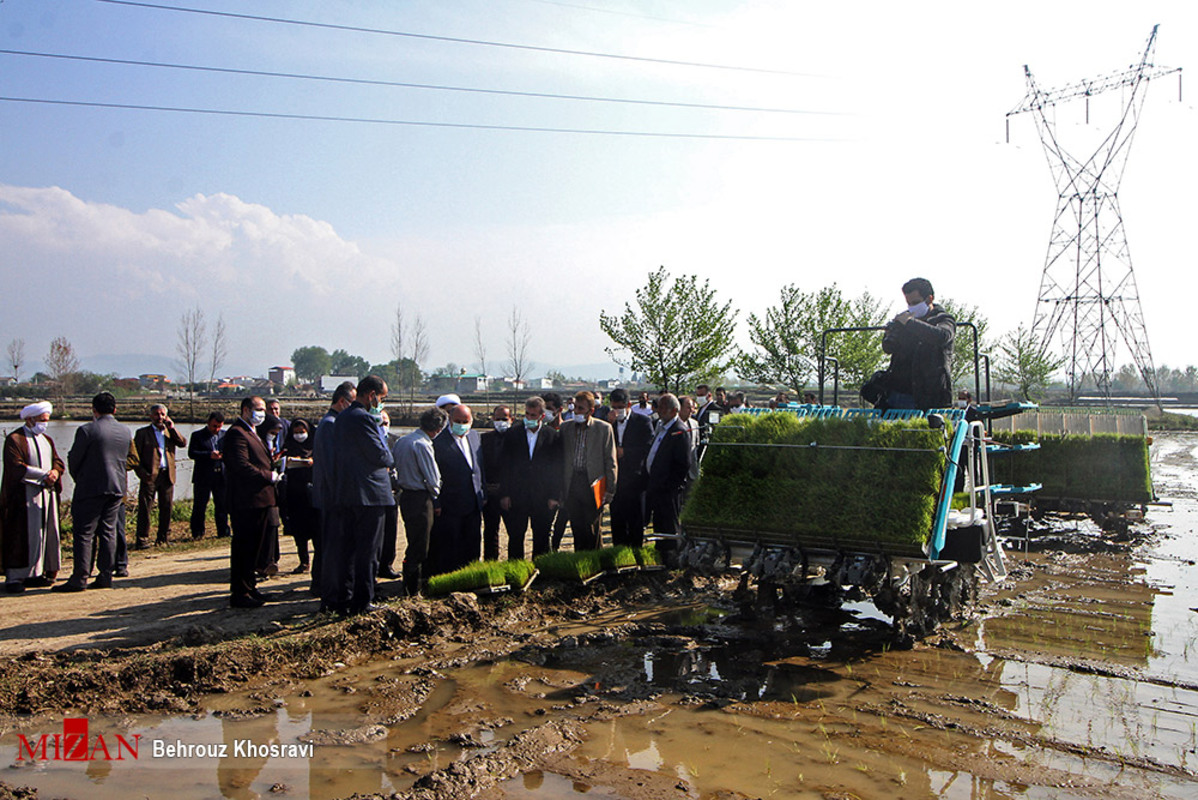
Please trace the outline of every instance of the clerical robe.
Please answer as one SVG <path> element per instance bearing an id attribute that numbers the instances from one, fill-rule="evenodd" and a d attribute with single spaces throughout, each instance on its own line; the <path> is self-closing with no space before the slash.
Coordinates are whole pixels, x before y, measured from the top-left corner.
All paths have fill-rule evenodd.
<path id="1" fill-rule="evenodd" d="M 52 439 L 44 434 L 33 434 L 26 425 L 21 427 L 6 436 L 3 451 L 3 477 L 0 483 L 0 558 L 7 583 L 21 583 L 30 578 L 57 573 L 60 567 L 61 547 L 59 524 L 59 500 L 62 488 L 61 476 L 65 471 L 65 464 L 59 456 Z M 44 478 L 51 469 L 57 470 L 60 477 L 52 486 L 45 486 Z"/>

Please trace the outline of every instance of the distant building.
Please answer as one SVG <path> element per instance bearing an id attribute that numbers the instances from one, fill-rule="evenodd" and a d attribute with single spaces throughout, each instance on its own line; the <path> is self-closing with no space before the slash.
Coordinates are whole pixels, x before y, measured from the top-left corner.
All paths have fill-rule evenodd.
<path id="1" fill-rule="evenodd" d="M 296 375 L 294 367 L 290 366 L 274 366 L 269 369 L 268 373 L 268 377 L 271 382 L 285 386 L 296 383 Z"/>
<path id="2" fill-rule="evenodd" d="M 0 376 L 0 386 L 14 386 L 17 382 L 15 377 L 11 376 Z"/>
<path id="3" fill-rule="evenodd" d="M 328 375 L 320 377 L 320 389 L 321 393 L 330 394 L 335 390 L 337 386 L 348 380 L 356 386 L 360 380 L 358 376 L 346 375 L 338 376 Z"/>
<path id="4" fill-rule="evenodd" d="M 462 374 L 457 379 L 455 386 L 455 392 L 459 394 L 471 394 L 481 392 L 487 392 L 489 389 L 489 379 L 486 375 L 478 374 Z"/>
<path id="5" fill-rule="evenodd" d="M 166 375 L 160 374 L 152 374 L 148 373 L 137 376 L 141 388 L 157 391 L 163 391 L 170 382 Z"/>

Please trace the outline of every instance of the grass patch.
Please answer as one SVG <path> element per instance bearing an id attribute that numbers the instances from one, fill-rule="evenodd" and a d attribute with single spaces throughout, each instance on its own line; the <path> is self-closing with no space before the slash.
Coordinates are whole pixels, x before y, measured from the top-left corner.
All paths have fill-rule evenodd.
<path id="1" fill-rule="evenodd" d="M 505 586 L 517 589 L 523 586 L 537 568 L 528 560 L 514 560 L 512 561 L 483 561 L 468 565 L 453 572 L 431 577 L 428 582 L 427 592 L 431 596 L 444 596 L 454 592 L 472 591 L 494 587 Z"/>
<path id="2" fill-rule="evenodd" d="M 906 552 L 916 552 L 929 537 L 944 466 L 945 431 L 929 429 L 924 419 L 879 423 L 861 418 L 801 419 L 792 414 L 772 413 L 758 416 L 738 415 L 727 418 L 713 430 L 712 445 L 705 456 L 703 472 L 682 513 L 683 526 L 697 530 L 740 531 L 764 541 L 791 544 L 873 547 L 886 543 Z"/>
<path id="3" fill-rule="evenodd" d="M 1035 431 L 995 432 L 994 438 L 1002 443 L 1019 444 L 1038 442 L 1041 449 L 991 459 L 991 474 L 995 482 L 1022 485 L 1040 483 L 1044 486 L 1038 496 L 1049 498 L 1117 502 L 1144 503 L 1153 499 L 1147 439 L 1142 436 L 1115 434 L 1074 435 L 1044 434 L 1037 437 Z"/>
<path id="4" fill-rule="evenodd" d="M 1152 416 L 1147 419 L 1148 429 L 1153 430 L 1176 431 L 1191 431 L 1198 430 L 1198 417 L 1189 415 L 1163 411 L 1159 417 Z"/>
<path id="5" fill-rule="evenodd" d="M 600 560 L 599 551 L 588 551 L 570 552 L 561 551 L 539 555 L 534 561 L 535 565 L 546 577 L 564 580 L 585 580 L 601 572 L 603 568 Z"/>

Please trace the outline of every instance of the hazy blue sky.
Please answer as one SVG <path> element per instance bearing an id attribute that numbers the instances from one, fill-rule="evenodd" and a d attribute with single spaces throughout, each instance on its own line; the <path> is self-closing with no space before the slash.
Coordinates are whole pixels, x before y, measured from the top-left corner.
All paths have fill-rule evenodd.
<path id="1" fill-rule="evenodd" d="M 433 340 L 429 366 L 473 362 L 473 317 L 482 315 L 493 373 L 503 356 L 504 321 L 514 303 L 534 322 L 533 361 L 563 367 L 606 361 L 598 312 L 618 310 L 657 265 L 705 277 L 742 312 L 763 311 L 786 282 L 813 289 L 834 281 L 851 294 L 866 289 L 900 305 L 899 284 L 918 273 L 933 280 L 940 296 L 983 307 L 1000 333 L 1031 320 L 1056 197 L 1031 117 L 1015 118 L 1010 145 L 1004 142 L 1004 115 L 1025 96 L 1024 63 L 1046 88 L 1125 68 L 1137 59 L 1154 22 L 1161 25 L 1155 62 L 1181 68 L 1198 48 L 1198 8 L 1191 2 L 828 3 L 703 0 L 491 0 L 487 2 L 159 0 L 162 5 L 653 59 L 657 62 L 495 47 L 231 18 L 88 0 L 0 1 L 0 49 L 499 90 L 785 109 L 799 113 L 681 108 L 318 82 L 0 54 L 0 93 L 3 97 L 482 125 L 791 139 L 784 141 L 541 132 L 272 119 L 0 101 L 0 277 L 6 290 L 0 345 L 20 335 L 36 359 L 55 335 L 67 336 L 84 358 L 117 352 L 173 355 L 179 316 L 192 304 L 225 316 L 232 339 L 228 372 L 263 372 L 303 344 L 341 347 L 374 361 L 389 360 L 389 329 L 396 303 L 425 316 Z M 1179 102 L 1173 77 L 1153 83 L 1120 198 L 1157 365 L 1197 363 L 1189 320 L 1195 289 L 1196 119 L 1191 96 Z M 1088 129 L 1079 103 L 1056 112 L 1064 141 L 1106 130 L 1115 123 L 1118 96 L 1092 104 Z M 768 72 L 665 64 L 663 60 L 757 68 Z"/>

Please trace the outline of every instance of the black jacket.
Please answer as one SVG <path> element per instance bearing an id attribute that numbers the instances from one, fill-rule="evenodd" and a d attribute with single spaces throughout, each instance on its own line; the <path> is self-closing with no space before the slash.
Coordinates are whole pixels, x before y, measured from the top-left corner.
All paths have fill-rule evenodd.
<path id="1" fill-rule="evenodd" d="M 882 343 L 883 351 L 892 355 L 886 383 L 889 390 L 912 395 L 919 409 L 945 408 L 951 406 L 953 401 L 952 378 L 953 343 L 955 336 L 955 320 L 941 305 L 933 304 L 925 318 L 911 320 L 906 324 L 891 322 L 887 327 Z"/>
<path id="2" fill-rule="evenodd" d="M 533 452 L 530 458 L 526 428 L 521 424 L 511 428 L 503 435 L 500 462 L 499 497 L 510 497 L 513 505 L 518 508 L 540 507 L 549 500 L 560 500 L 562 467 L 560 460 L 562 456 L 558 432 L 546 426 L 541 426 Z"/>

